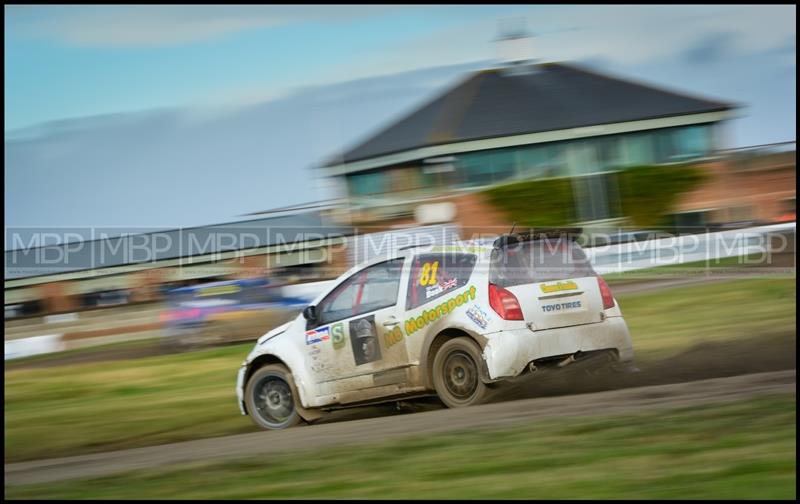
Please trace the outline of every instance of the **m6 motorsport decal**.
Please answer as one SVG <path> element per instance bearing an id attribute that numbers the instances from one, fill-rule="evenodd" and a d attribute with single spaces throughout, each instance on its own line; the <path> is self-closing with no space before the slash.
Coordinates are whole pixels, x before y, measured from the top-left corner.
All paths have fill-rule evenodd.
<path id="1" fill-rule="evenodd" d="M 370 316 L 350 321 L 349 325 L 350 339 L 356 365 L 361 365 L 382 359 L 380 345 L 374 319 L 374 314 Z"/>
<path id="2" fill-rule="evenodd" d="M 568 281 L 566 282 L 558 282 L 550 285 L 540 284 L 540 289 L 545 293 L 551 293 L 563 291 L 568 290 L 574 290 L 578 289 L 578 285 L 573 281 Z"/>
<path id="3" fill-rule="evenodd" d="M 306 337 L 306 345 L 310 345 L 321 342 L 330 340 L 330 336 L 329 327 L 326 327 L 314 329 L 315 330 L 306 331 L 305 335 Z"/>
<path id="4" fill-rule="evenodd" d="M 331 331 L 333 348 L 337 350 L 344 348 L 345 344 L 345 336 L 344 327 L 342 323 L 338 323 L 331 326 Z"/>
<path id="5" fill-rule="evenodd" d="M 403 339 L 403 334 L 402 330 L 399 326 L 395 326 L 390 330 L 384 331 L 384 341 L 387 348 L 392 346 L 399 342 Z"/>
<path id="6" fill-rule="evenodd" d="M 424 310 L 420 316 L 413 317 L 405 321 L 405 330 L 407 335 L 410 335 L 417 331 L 422 329 L 427 325 L 434 322 L 447 315 L 462 305 L 475 299 L 477 290 L 475 286 L 470 286 L 467 290 L 460 294 L 453 296 L 430 310 Z"/>
<path id="7" fill-rule="evenodd" d="M 474 305 L 466 312 L 467 316 L 477 325 L 484 330 L 486 328 L 490 320 L 489 316 L 479 305 Z"/>

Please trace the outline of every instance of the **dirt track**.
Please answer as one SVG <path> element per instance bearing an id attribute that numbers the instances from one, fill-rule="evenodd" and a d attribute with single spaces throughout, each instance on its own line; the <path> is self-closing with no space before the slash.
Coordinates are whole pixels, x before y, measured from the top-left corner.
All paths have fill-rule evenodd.
<path id="1" fill-rule="evenodd" d="M 174 463 L 197 461 L 319 449 L 324 446 L 370 442 L 405 436 L 429 434 L 451 430 L 479 427 L 495 427 L 530 421 L 546 417 L 598 415 L 657 408 L 670 408 L 719 402 L 733 402 L 757 395 L 777 393 L 796 393 L 796 370 L 750 374 L 673 384 L 631 388 L 575 395 L 526 399 L 488 404 L 467 409 L 452 410 L 433 407 L 429 411 L 408 415 L 328 422 L 317 425 L 306 425 L 283 431 L 262 432 L 81 456 L 18 463 L 5 465 L 6 485 L 26 484 L 92 476 L 98 476 Z"/>

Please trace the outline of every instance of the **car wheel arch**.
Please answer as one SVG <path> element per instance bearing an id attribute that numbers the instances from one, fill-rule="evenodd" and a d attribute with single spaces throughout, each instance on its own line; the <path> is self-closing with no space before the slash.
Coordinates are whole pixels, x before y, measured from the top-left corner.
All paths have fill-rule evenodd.
<path id="1" fill-rule="evenodd" d="M 261 354 L 248 363 L 248 367 L 245 376 L 244 383 L 247 383 L 254 372 L 265 365 L 274 364 L 284 365 L 291 373 L 291 367 L 284 361 L 278 357 L 272 354 Z"/>
<path id="2" fill-rule="evenodd" d="M 254 358 L 248 365 L 247 371 L 245 375 L 244 384 L 246 385 L 252 375 L 263 366 L 275 364 L 283 366 L 292 375 L 298 397 L 295 405 L 301 417 L 308 422 L 316 420 L 322 416 L 323 413 L 313 408 L 310 409 L 302 405 L 306 404 L 304 391 L 297 383 L 293 369 L 287 362 L 274 354 L 270 353 L 264 353 Z"/>
<path id="3" fill-rule="evenodd" d="M 431 334 L 427 336 L 423 344 L 423 349 L 421 363 L 421 372 L 422 384 L 430 390 L 434 390 L 433 377 L 433 371 L 434 359 L 437 352 L 445 342 L 451 339 L 459 337 L 467 337 L 474 341 L 481 350 L 485 347 L 486 339 L 477 334 L 458 328 L 447 328 L 435 334 Z M 491 381 L 485 361 L 481 361 L 480 369 L 482 381 L 487 382 Z"/>

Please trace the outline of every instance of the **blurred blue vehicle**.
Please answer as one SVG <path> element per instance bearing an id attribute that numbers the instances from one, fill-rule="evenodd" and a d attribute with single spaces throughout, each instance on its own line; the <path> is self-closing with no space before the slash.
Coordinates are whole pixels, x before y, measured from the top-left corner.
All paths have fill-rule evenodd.
<path id="1" fill-rule="evenodd" d="M 166 292 L 167 307 L 161 315 L 165 345 L 173 347 L 195 347 L 250 340 L 254 340 L 269 330 L 296 316 L 308 303 L 307 299 L 283 295 L 283 285 L 263 278 L 220 281 L 172 289 Z"/>

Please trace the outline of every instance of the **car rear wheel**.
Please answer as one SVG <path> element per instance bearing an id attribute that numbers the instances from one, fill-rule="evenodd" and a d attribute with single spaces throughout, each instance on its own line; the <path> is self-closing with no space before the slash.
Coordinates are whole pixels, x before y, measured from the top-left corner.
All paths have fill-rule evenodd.
<path id="1" fill-rule="evenodd" d="M 254 423 L 263 428 L 272 430 L 289 428 L 297 424 L 302 420 L 295 402 L 299 400 L 290 372 L 283 365 L 273 364 L 259 368 L 250 378 L 245 389 L 245 400 L 248 412 Z"/>
<path id="2" fill-rule="evenodd" d="M 439 397 L 448 408 L 455 408 L 479 404 L 485 401 L 490 390 L 482 381 L 480 375 L 480 363 L 482 359 L 479 346 L 468 337 L 459 337 L 446 341 L 435 355 L 433 369 L 433 378 L 434 386 Z"/>

